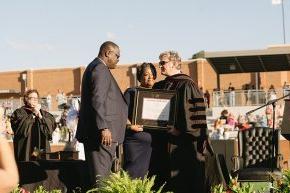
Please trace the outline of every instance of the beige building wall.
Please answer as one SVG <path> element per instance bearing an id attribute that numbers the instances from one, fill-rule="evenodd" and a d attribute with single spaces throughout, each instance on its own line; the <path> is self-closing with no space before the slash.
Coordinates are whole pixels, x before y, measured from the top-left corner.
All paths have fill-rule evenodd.
<path id="1" fill-rule="evenodd" d="M 221 87 L 220 88 L 224 90 L 228 89 L 229 85 L 229 83 L 232 83 L 232 86 L 236 88 L 234 89 L 242 89 L 245 84 L 250 84 L 250 83 L 254 84 L 254 81 L 252 81 L 252 73 L 245 73 L 241 74 L 225 74 L 220 76 L 220 83 Z"/>
<path id="2" fill-rule="evenodd" d="M 195 62 L 191 65 L 195 66 L 196 72 L 194 72 L 195 76 L 197 76 L 196 83 L 200 86 L 198 87 L 202 87 L 204 91 L 207 90 L 211 91 L 215 88 L 217 88 L 217 75 L 214 70 L 209 63 L 205 60 L 200 60 Z"/>
<path id="3" fill-rule="evenodd" d="M 269 88 L 271 84 L 273 84 L 275 88 L 282 88 L 285 81 L 289 83 L 288 84 L 290 83 L 289 79 L 290 77 L 288 76 L 289 72 L 285 71 L 283 72 L 267 72 L 261 73 L 261 85 L 266 89 L 268 89 Z"/>
<path id="4" fill-rule="evenodd" d="M 134 86 L 134 79 L 131 68 L 133 67 L 127 66 L 119 66 L 115 69 L 111 70 L 112 73 L 121 90 L 124 91 L 128 88 L 132 86 Z"/>
<path id="5" fill-rule="evenodd" d="M 0 90 L 3 90 L 12 89 L 17 91 L 21 91 L 21 79 L 20 72 L 14 71 L 10 72 L 4 72 L 0 73 Z"/>
<path id="6" fill-rule="evenodd" d="M 58 89 L 62 90 L 62 91 L 68 95 L 72 94 L 77 96 L 80 92 L 80 79 L 81 77 L 80 68 L 65 68 L 63 69 L 57 69 L 41 70 L 37 70 L 33 71 L 33 83 L 30 88 L 34 88 L 38 90 L 41 95 L 47 95 L 48 93 L 55 94 L 56 94 Z"/>

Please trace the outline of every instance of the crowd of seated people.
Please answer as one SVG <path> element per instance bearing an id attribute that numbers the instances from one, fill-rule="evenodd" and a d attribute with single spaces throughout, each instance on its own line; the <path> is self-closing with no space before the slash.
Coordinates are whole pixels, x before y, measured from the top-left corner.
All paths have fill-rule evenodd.
<path id="1" fill-rule="evenodd" d="M 237 131 L 247 129 L 251 127 L 268 127 L 272 128 L 273 126 L 273 110 L 271 106 L 267 106 L 265 109 L 263 114 L 249 114 L 248 116 L 240 114 L 236 116 L 235 117 L 234 113 L 230 112 L 226 109 L 222 110 L 221 113 L 220 117 L 215 120 L 213 126 L 213 130 L 211 136 L 212 139 L 224 139 L 229 137 L 228 135 L 227 137 L 227 132 L 236 131 L 237 135 Z M 276 108 L 276 115 L 275 128 L 280 128 L 282 123 L 283 113 L 283 105 L 279 104 L 278 104 Z"/>

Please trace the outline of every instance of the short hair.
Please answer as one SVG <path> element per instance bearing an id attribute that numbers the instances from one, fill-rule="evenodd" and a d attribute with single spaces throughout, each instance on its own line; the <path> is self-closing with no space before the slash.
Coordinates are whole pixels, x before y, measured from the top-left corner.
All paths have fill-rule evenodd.
<path id="1" fill-rule="evenodd" d="M 111 41 L 107 41 L 103 43 L 100 47 L 99 51 L 99 55 L 105 54 L 103 53 L 113 48 L 116 49 L 114 48 L 119 48 L 119 46 L 115 43 Z"/>
<path id="2" fill-rule="evenodd" d="M 27 100 L 28 102 L 28 96 L 32 93 L 36 93 L 38 96 L 39 98 L 39 92 L 35 89 L 30 89 L 26 91 L 23 96 L 23 101 L 26 106 L 28 104 Z"/>
<path id="3" fill-rule="evenodd" d="M 225 115 L 229 113 L 227 109 L 223 109 L 225 110 L 222 110 L 221 115 Z"/>
<path id="4" fill-rule="evenodd" d="M 166 52 L 162 52 L 159 56 L 160 61 L 165 55 L 170 61 L 173 61 L 174 65 L 176 68 L 176 69 L 180 70 L 181 68 L 181 58 L 178 53 L 179 52 L 173 51 L 164 51 Z"/>
<path id="5" fill-rule="evenodd" d="M 145 69 L 149 67 L 153 75 L 154 80 L 155 80 L 157 76 L 157 72 L 155 66 L 151 63 L 144 63 L 146 62 L 143 63 L 139 66 L 137 66 L 137 79 L 140 83 L 141 81 L 143 73 L 144 75 Z"/>

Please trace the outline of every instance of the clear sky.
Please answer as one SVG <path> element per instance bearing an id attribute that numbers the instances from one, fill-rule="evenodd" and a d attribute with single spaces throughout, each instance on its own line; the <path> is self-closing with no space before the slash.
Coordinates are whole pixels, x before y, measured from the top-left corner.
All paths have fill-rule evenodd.
<path id="1" fill-rule="evenodd" d="M 107 40 L 112 40 L 119 44 L 121 48 L 120 64 L 137 63 L 148 61 L 157 62 L 159 53 L 166 50 L 175 50 L 179 52 L 183 59 L 188 59 L 194 54 L 202 50 L 209 51 L 219 51 L 265 49 L 268 45 L 283 44 L 282 19 L 281 5 L 272 5 L 271 0 L 142 0 L 111 0 L 105 1 L 97 0 L 0 0 L 0 71 L 63 67 L 85 66 L 96 56 L 101 43 Z M 286 43 L 290 43 L 290 0 L 284 0 L 286 32 Z"/>

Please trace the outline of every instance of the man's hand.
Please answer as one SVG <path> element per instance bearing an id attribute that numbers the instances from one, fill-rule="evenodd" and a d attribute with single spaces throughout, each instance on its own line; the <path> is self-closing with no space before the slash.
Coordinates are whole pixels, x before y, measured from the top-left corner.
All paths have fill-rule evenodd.
<path id="1" fill-rule="evenodd" d="M 106 146 L 111 146 L 112 142 L 112 137 L 111 133 L 109 129 L 106 128 L 102 130 L 101 133 L 101 143 Z"/>
<path id="2" fill-rule="evenodd" d="M 143 131 L 143 125 L 131 125 L 130 128 L 132 131 L 139 132 Z"/>

